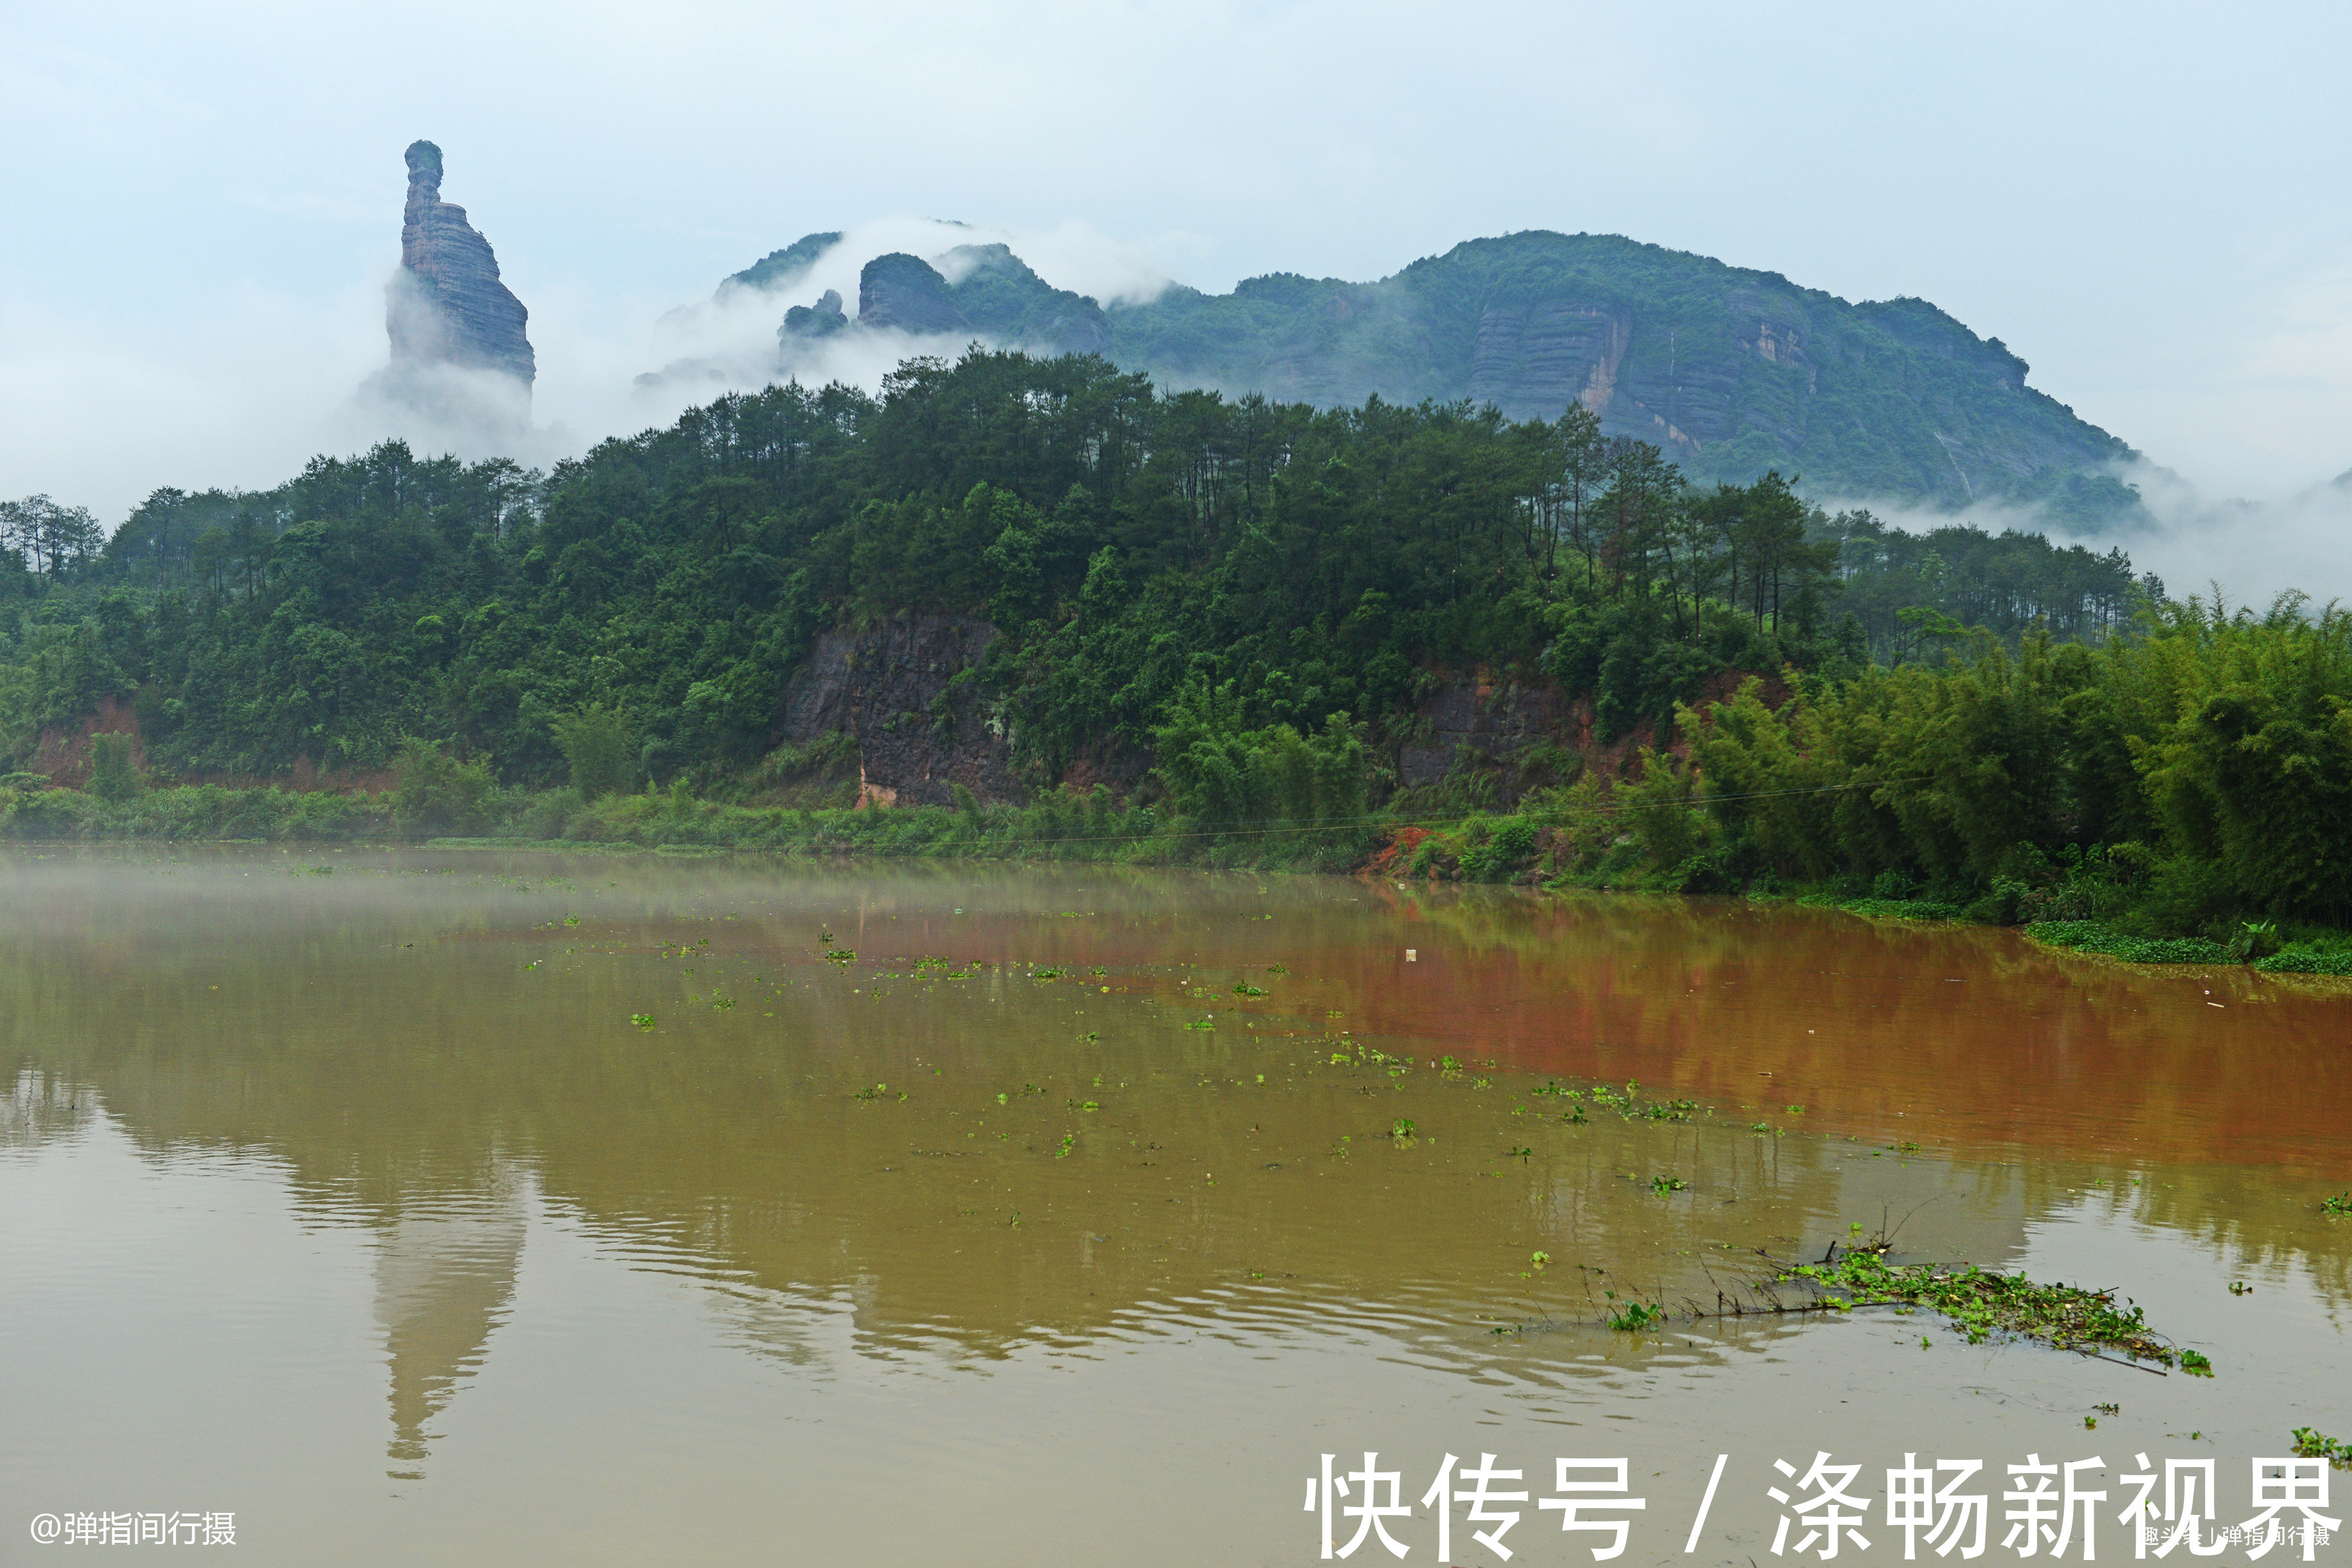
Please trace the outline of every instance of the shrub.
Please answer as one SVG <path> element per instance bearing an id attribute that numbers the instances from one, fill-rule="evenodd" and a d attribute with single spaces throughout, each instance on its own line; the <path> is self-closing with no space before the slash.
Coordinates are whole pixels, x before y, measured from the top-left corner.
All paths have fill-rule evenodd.
<path id="1" fill-rule="evenodd" d="M 88 792 L 110 805 L 121 805 L 138 795 L 144 784 L 133 763 L 131 737 L 121 732 L 93 735 L 90 752 L 91 773 Z"/>
<path id="2" fill-rule="evenodd" d="M 2269 956 L 2256 960 L 2253 966 L 2259 973 L 2352 975 L 2352 951 L 2323 949 L 2308 943 L 2295 943 L 2285 947 Z"/>
<path id="3" fill-rule="evenodd" d="M 623 710 L 594 702 L 552 724 L 553 736 L 568 764 L 572 787 L 585 800 L 627 792 L 635 788 L 638 768 L 634 724 Z"/>
<path id="4" fill-rule="evenodd" d="M 404 832 L 421 836 L 479 833 L 487 825 L 496 787 L 486 760 L 463 764 L 426 742 L 412 738 L 404 743 L 394 762 L 402 779 L 394 802 L 394 820 Z"/>

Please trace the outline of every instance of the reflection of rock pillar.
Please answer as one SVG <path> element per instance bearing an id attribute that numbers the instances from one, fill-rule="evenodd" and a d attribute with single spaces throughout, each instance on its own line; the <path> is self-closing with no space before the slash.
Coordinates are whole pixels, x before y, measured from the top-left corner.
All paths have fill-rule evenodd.
<path id="1" fill-rule="evenodd" d="M 394 1433 L 388 1453 L 396 1478 L 415 1479 L 427 1452 L 425 1424 L 446 1404 L 459 1382 L 479 1366 L 488 1335 L 503 1321 L 513 1293 L 527 1223 L 517 1184 L 501 1173 L 492 1189 L 463 1210 L 400 1217 L 383 1230 L 375 1264 L 377 1317 L 385 1332 L 390 1372 L 390 1404 Z"/>

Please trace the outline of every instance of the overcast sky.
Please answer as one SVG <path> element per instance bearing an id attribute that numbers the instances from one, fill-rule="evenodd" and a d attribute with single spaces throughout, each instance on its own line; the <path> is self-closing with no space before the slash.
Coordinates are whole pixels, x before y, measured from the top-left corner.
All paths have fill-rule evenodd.
<path id="1" fill-rule="evenodd" d="M 1150 268 L 1209 289 L 1265 270 L 1376 278 L 1465 238 L 1532 227 L 1618 233 L 1772 271 L 1852 300 L 1920 294 L 2028 359 L 2033 383 L 2215 495 L 2287 496 L 2352 467 L 2352 210 L 2345 187 L 2352 9 L 2340 5 L 1834 5 L 1104 3 L 780 5 L 182 5 L 12 0 L 0 11 L 1 194 L 8 217 L 0 262 L 0 496 L 38 489 L 98 507 L 110 522 L 154 484 L 274 483 L 326 439 L 321 410 L 383 359 L 382 286 L 397 256 L 405 143 L 427 136 L 446 149 L 445 197 L 466 206 L 532 313 L 544 411 L 563 418 L 567 386 L 617 385 L 655 363 L 654 317 L 802 233 L 894 217 L 952 217 L 1051 238 L 1078 287 Z M 574 400 L 575 437 L 616 416 Z"/>

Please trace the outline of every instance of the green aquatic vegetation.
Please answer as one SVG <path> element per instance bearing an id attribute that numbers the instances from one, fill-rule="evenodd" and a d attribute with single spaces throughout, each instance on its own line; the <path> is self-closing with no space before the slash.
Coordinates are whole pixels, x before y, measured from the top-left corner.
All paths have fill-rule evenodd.
<path id="1" fill-rule="evenodd" d="M 1667 1314 L 1663 1305 L 1635 1301 L 1629 1301 L 1610 1310 L 1606 1321 L 1611 1329 L 1621 1331 L 1640 1331 L 1664 1321 Z M 1604 1295 L 1612 1302 L 1616 1300 L 1614 1291 L 1604 1291 Z"/>
<path id="2" fill-rule="evenodd" d="M 1654 1175 L 1649 1184 L 1653 1194 L 1662 1197 L 1667 1196 L 1675 1192 L 1688 1190 L 1690 1183 L 1669 1175 Z"/>
<path id="3" fill-rule="evenodd" d="M 737 1005 L 736 999 L 730 996 L 714 994 L 709 1000 L 709 1005 L 715 1010 L 731 1010 Z"/>
<path id="4" fill-rule="evenodd" d="M 1391 1138 L 1401 1142 L 1411 1140 L 1417 1131 L 1417 1124 L 1410 1119 L 1402 1117 L 1393 1119 L 1391 1130 Z"/>
<path id="5" fill-rule="evenodd" d="M 2293 1451 L 2297 1457 L 2324 1459 L 2336 1468 L 2352 1469 L 2352 1444 L 2333 1438 L 2310 1427 L 2295 1427 L 2290 1432 L 2294 1441 Z"/>
<path id="6" fill-rule="evenodd" d="M 1870 920 L 1958 921 L 1966 917 L 1963 906 L 1939 900 L 1870 897 L 1839 898 L 1832 896 L 1813 896 L 1798 901 L 1825 905 Z"/>
<path id="7" fill-rule="evenodd" d="M 635 1026 L 643 1031 L 650 1031 L 656 1026 L 656 1021 L 653 1016 L 645 1014 L 632 1014 L 631 1021 Z"/>
<path id="8" fill-rule="evenodd" d="M 1576 1103 L 1561 1118 L 1564 1123 L 1571 1125 L 1586 1125 L 1589 1121 L 1583 1106 Z"/>
<path id="9" fill-rule="evenodd" d="M 1054 1153 L 1055 1159 L 1066 1158 L 1072 1152 L 1076 1141 L 1076 1134 L 1073 1131 L 1066 1131 Z"/>
<path id="10" fill-rule="evenodd" d="M 1808 1283 L 1832 1309 L 1898 1304 L 1932 1310 L 1943 1315 L 1973 1345 L 2004 1333 L 2090 1354 L 2112 1351 L 2197 1375 L 2211 1376 L 2210 1360 L 2193 1350 L 2178 1350 L 2156 1335 L 2135 1303 L 2116 1304 L 2113 1291 L 2036 1283 L 2021 1275 L 2004 1275 L 1967 1265 L 1948 1270 L 1930 1264 L 1889 1265 L 1877 1248 L 1860 1248 L 1828 1262 L 1785 1268 L 1770 1282 Z"/>
<path id="11" fill-rule="evenodd" d="M 1205 1016 L 1199 1019 L 1189 1022 L 1182 1026 L 1186 1029 L 1205 1032 L 1213 1032 L 1215 1026 L 1213 1016 Z"/>
<path id="12" fill-rule="evenodd" d="M 2147 938 L 2129 935 L 2104 921 L 2042 921 L 2025 926 L 2026 935 L 2043 945 L 2105 955 L 2126 962 L 2154 964 L 2182 963 L 2219 963 L 2234 962 L 2224 944 L 2203 938 Z"/>
<path id="13" fill-rule="evenodd" d="M 1275 975 L 1286 974 L 1288 971 L 1285 965 L 1278 963 L 1265 965 L 1264 973 Z"/>
<path id="14" fill-rule="evenodd" d="M 2352 1189 L 2324 1199 L 2320 1206 L 2323 1213 L 2334 1216 L 2352 1215 Z"/>
<path id="15" fill-rule="evenodd" d="M 1029 977 L 1034 980 L 1048 981 L 1064 977 L 1067 972 L 1058 967 L 1047 966 L 1032 970 L 1029 973 Z"/>
<path id="16" fill-rule="evenodd" d="M 1233 994 L 1238 996 L 1248 997 L 1261 997 L 1268 994 L 1267 991 L 1251 984 L 1246 980 L 1236 983 L 1232 988 Z"/>
<path id="17" fill-rule="evenodd" d="M 857 954 L 854 950 L 835 948 L 825 952 L 824 956 L 827 961 L 844 968 L 856 960 Z"/>
<path id="18" fill-rule="evenodd" d="M 2352 975 L 2352 950 L 2339 946 L 2326 947 L 2306 942 L 2297 942 L 2284 947 L 2270 955 L 2257 959 L 2252 967 L 2261 973 L 2330 975 Z"/>
<path id="19" fill-rule="evenodd" d="M 1652 1102 L 1641 1108 L 1639 1114 L 1647 1120 L 1688 1122 L 1699 1110 L 1697 1102 L 1685 1099 Z"/>

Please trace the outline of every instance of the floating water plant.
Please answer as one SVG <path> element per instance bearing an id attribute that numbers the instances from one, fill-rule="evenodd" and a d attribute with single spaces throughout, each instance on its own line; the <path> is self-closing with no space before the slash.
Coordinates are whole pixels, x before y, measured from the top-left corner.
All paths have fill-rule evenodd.
<path id="1" fill-rule="evenodd" d="M 1889 1265 L 1882 1245 L 1845 1252 L 1822 1263 L 1784 1268 L 1759 1287 L 1769 1299 L 1776 1284 L 1807 1284 L 1818 1293 L 1821 1306 L 1841 1310 L 1859 1306 L 1894 1305 L 1931 1310 L 1944 1315 L 1969 1343 L 1984 1343 L 1998 1333 L 2029 1339 L 2088 1354 L 2117 1351 L 2129 1359 L 2178 1367 L 2191 1375 L 2211 1376 L 2210 1362 L 2197 1351 L 2176 1349 L 2155 1334 L 2137 1304 L 2117 1305 L 2113 1291 L 2035 1283 L 2021 1275 L 2004 1275 L 1965 1265 L 1948 1270 L 1933 1265 Z M 1790 1310 L 1776 1300 L 1764 1310 Z"/>
<path id="2" fill-rule="evenodd" d="M 2320 1206 L 2323 1213 L 2333 1216 L 2352 1215 L 2352 1189 L 2324 1199 Z"/>
<path id="3" fill-rule="evenodd" d="M 2311 1427 L 2292 1428 L 2294 1454 L 2302 1458 L 2324 1459 L 2336 1468 L 2352 1469 L 2352 1445 L 2328 1436 Z"/>
<path id="4" fill-rule="evenodd" d="M 639 1030 L 651 1031 L 655 1026 L 656 1020 L 653 1016 L 643 1014 L 632 1014 L 631 1021 Z"/>
<path id="5" fill-rule="evenodd" d="M 1654 1195 L 1664 1197 L 1676 1192 L 1687 1190 L 1690 1183 L 1669 1175 L 1659 1174 L 1653 1177 L 1649 1184 Z"/>
<path id="6" fill-rule="evenodd" d="M 1632 1300 L 1611 1311 L 1607 1318 L 1608 1327 L 1618 1331 L 1636 1331 L 1647 1329 L 1664 1321 L 1667 1314 L 1664 1306 Z M 1604 1295 L 1612 1302 L 1616 1300 L 1614 1291 L 1604 1291 Z"/>

